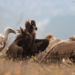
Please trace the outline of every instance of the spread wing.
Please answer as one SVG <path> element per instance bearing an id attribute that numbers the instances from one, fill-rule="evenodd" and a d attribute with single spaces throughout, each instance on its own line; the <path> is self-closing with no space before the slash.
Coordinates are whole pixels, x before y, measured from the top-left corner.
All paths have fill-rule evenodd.
<path id="1" fill-rule="evenodd" d="M 33 55 L 37 54 L 42 51 L 44 51 L 47 47 L 49 43 L 49 40 L 45 39 L 35 39 L 35 42 L 32 53 Z"/>

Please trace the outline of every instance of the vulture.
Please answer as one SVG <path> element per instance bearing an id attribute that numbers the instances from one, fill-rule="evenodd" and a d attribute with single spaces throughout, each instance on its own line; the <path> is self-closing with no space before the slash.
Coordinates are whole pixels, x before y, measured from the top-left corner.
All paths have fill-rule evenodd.
<path id="1" fill-rule="evenodd" d="M 53 34 L 47 34 L 45 37 L 45 39 L 48 39 L 49 41 L 57 39 L 55 38 L 54 38 Z"/>
<path id="2" fill-rule="evenodd" d="M 47 39 L 36 39 L 35 36 L 33 41 L 34 43 L 32 45 L 32 50 L 28 51 L 28 54 L 30 52 L 32 54 L 29 54 L 34 56 L 40 52 L 44 51 L 47 47 L 49 43 L 49 40 Z M 34 26 L 36 31 L 37 29 L 37 27 L 35 27 L 35 20 L 31 20 L 31 25 L 29 31 L 29 33 L 33 35 L 31 32 L 31 31 L 33 28 Z M 20 32 L 21 34 L 21 30 L 17 30 L 19 34 Z M 25 30 L 24 28 L 23 30 Z M 35 34 L 36 34 L 36 33 L 35 32 Z"/>
<path id="3" fill-rule="evenodd" d="M 35 58 L 40 59 L 38 60 L 43 61 L 45 59 L 50 59 L 48 60 L 53 59 L 58 59 L 59 61 L 63 59 L 68 59 L 69 57 L 70 61 L 72 58 L 74 61 L 72 62 L 75 62 L 75 40 L 75 36 L 70 37 L 69 39 L 65 40 L 60 40 L 59 38 L 51 41 L 49 44 L 49 45 L 45 51 L 44 51 Z M 39 57 L 39 55 L 40 55 L 40 56 Z"/>
<path id="4" fill-rule="evenodd" d="M 4 32 L 4 37 L 1 33 L 0 36 L 0 51 L 2 51 L 6 45 L 6 41 L 7 41 L 10 33 L 12 33 L 16 34 L 16 33 L 12 28 L 8 27 L 9 28 L 6 28 Z"/>
<path id="5" fill-rule="evenodd" d="M 17 35 L 15 40 L 14 41 L 9 47 L 6 53 L 8 58 L 10 59 L 13 58 L 13 59 L 20 58 L 24 58 L 28 56 L 31 56 L 31 51 L 32 51 L 35 40 L 35 35 L 36 35 L 35 31 L 37 28 L 34 20 L 29 21 L 28 19 L 25 23 L 25 27 L 27 28 L 24 29 L 20 27 L 20 30 L 18 30 L 19 34 Z"/>

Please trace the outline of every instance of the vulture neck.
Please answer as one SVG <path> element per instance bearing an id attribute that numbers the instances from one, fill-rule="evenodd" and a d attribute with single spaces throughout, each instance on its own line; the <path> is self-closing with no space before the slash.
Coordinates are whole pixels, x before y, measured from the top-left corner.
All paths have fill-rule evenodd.
<path id="1" fill-rule="evenodd" d="M 5 31 L 7 32 L 4 32 L 4 39 L 3 37 L 4 41 L 7 41 L 8 40 L 9 32 Z"/>
<path id="2" fill-rule="evenodd" d="M 5 30 L 4 33 L 4 37 L 0 39 L 0 42 L 4 42 L 8 40 L 9 33 L 8 30 Z"/>

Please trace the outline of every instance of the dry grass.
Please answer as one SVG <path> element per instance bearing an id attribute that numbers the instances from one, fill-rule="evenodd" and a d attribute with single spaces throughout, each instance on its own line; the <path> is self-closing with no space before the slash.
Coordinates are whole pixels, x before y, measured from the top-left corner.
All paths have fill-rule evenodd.
<path id="1" fill-rule="evenodd" d="M 31 59 L 27 61 L 22 61 L 16 62 L 18 61 L 14 62 L 11 60 L 10 61 L 5 59 L 6 58 L 0 58 L 0 75 L 75 75 L 75 69 L 73 68 L 69 68 L 63 65 L 62 64 L 60 68 L 58 68 L 58 66 L 51 65 L 39 64 L 33 61 L 33 59 Z M 75 65 L 71 65 L 74 67 L 75 67 Z"/>

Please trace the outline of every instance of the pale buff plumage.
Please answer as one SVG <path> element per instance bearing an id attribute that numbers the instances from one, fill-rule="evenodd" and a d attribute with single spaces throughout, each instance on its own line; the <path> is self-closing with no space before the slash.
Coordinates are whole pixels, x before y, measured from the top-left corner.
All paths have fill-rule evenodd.
<path id="1" fill-rule="evenodd" d="M 3 34 L 0 34 L 0 38 L 3 38 L 4 37 Z"/>
<path id="2" fill-rule="evenodd" d="M 0 44 L 0 48 L 1 50 L 4 46 L 4 42 L 1 42 Z M 4 37 L 3 34 L 0 34 L 0 38 L 3 38 Z"/>
<path id="3" fill-rule="evenodd" d="M 53 34 L 47 34 L 45 37 L 45 39 L 48 39 L 49 41 L 57 39 L 53 37 Z"/>
<path id="4" fill-rule="evenodd" d="M 0 34 L 0 50 L 1 52 L 4 48 L 6 44 L 6 42 L 8 39 L 9 33 L 17 33 L 11 28 L 9 27 L 5 29 L 4 32 L 4 37 L 3 34 Z"/>

